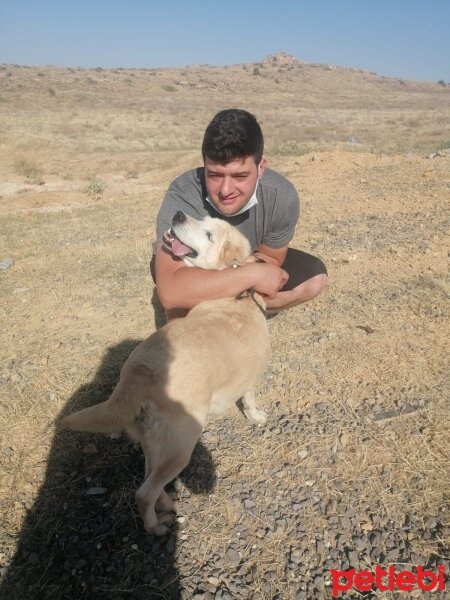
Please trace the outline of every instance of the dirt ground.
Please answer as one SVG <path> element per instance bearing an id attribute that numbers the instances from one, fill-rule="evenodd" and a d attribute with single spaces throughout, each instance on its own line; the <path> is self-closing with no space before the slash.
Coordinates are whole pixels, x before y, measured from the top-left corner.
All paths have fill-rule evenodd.
<path id="1" fill-rule="evenodd" d="M 149 150 L 55 154 L 37 137 L 31 161 L 24 140 L 10 152 L 12 130 L 1 139 L 0 168 L 0 260 L 11 258 L 12 266 L 0 271 L 2 327 L 0 332 L 0 473 L 1 549 L 2 575 L 17 573 L 16 588 L 5 585 L 2 598 L 25 598 L 18 582 L 23 577 L 32 598 L 175 598 L 166 595 L 157 578 L 132 580 L 120 575 L 111 587 L 96 588 L 87 574 L 82 552 L 92 553 L 92 544 L 101 539 L 103 522 L 89 520 L 89 552 L 79 545 L 77 556 L 58 558 L 58 541 L 81 526 L 84 515 L 108 505 L 120 540 L 110 552 L 131 557 L 124 564 L 132 573 L 141 553 L 166 553 L 182 595 L 183 581 L 195 580 L 193 572 L 213 580 L 223 577 L 209 571 L 207 556 L 226 555 L 232 530 L 247 522 L 248 553 L 241 557 L 249 569 L 256 562 L 260 568 L 245 598 L 300 598 L 295 573 L 287 584 L 281 575 L 285 558 L 281 549 L 300 546 L 297 533 L 285 525 L 261 545 L 246 508 L 233 503 L 233 486 L 267 481 L 283 465 L 290 489 L 299 492 L 310 484 L 311 472 L 320 480 L 324 496 L 339 516 L 355 515 L 361 532 L 373 528 L 372 514 L 400 528 L 410 516 L 418 524 L 409 538 L 418 561 L 435 566 L 449 556 L 448 226 L 450 213 L 450 155 L 445 150 L 431 159 L 421 151 L 394 153 L 357 151 L 347 144 L 330 145 L 330 148 L 304 153 L 268 154 L 269 165 L 287 175 L 300 192 L 302 213 L 292 245 L 320 256 L 329 269 L 329 287 L 319 298 L 269 320 L 273 356 L 257 391 L 257 403 L 269 413 L 268 435 L 256 436 L 237 410 L 228 414 L 224 424 L 211 423 L 190 473 L 202 467 L 201 451 L 214 463 L 215 485 L 196 486 L 185 477 L 176 483 L 183 507 L 173 540 L 163 547 L 143 538 L 133 496 L 144 469 L 139 451 L 125 440 L 61 432 L 55 424 L 62 413 L 107 395 L 117 380 L 118 370 L 132 347 L 162 324 L 162 314 L 148 270 L 156 212 L 172 177 L 198 163 L 198 150 Z M 309 415 L 309 427 L 295 429 L 294 436 L 279 425 L 280 420 Z M 315 512 L 307 520 L 304 548 L 325 523 Z M 50 574 L 56 563 L 64 565 L 64 593 Z M 86 489 L 101 487 L 110 490 L 90 505 Z M 329 597 L 329 582 L 305 599 Z M 189 542 L 189 560 L 174 545 Z M 68 581 L 86 581 L 77 593 Z M 286 516 L 293 511 L 289 503 L 282 508 Z M 252 557 L 252 545 L 258 546 L 257 558 Z"/>

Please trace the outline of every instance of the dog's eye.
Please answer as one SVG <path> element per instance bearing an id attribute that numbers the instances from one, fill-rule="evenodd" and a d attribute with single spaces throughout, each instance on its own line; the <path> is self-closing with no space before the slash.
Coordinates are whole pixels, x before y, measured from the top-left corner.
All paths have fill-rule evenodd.
<path id="1" fill-rule="evenodd" d="M 213 241 L 213 237 L 211 232 L 207 231 L 206 234 L 208 238 L 208 240 L 212 242 Z"/>

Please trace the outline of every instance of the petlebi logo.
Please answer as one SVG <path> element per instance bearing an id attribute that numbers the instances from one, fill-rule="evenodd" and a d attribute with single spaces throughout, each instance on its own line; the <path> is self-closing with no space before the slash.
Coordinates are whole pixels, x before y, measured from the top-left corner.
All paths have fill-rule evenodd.
<path id="1" fill-rule="evenodd" d="M 445 565 L 439 565 L 437 573 L 433 571 L 425 570 L 424 566 L 418 566 L 413 570 L 408 570 L 396 571 L 394 566 L 390 566 L 386 568 L 376 565 L 373 571 L 364 570 L 359 572 L 352 569 L 344 571 L 333 569 L 331 570 L 332 584 L 332 597 L 340 597 L 341 593 L 354 589 L 363 592 L 375 590 L 380 591 L 410 591 L 417 589 L 424 591 L 445 591 Z"/>

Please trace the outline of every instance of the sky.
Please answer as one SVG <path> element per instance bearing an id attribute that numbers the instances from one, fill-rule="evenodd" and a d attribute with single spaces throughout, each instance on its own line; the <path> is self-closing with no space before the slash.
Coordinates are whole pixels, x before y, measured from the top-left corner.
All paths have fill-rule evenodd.
<path id="1" fill-rule="evenodd" d="M 322 63 L 366 70 L 390 77 L 428 81 L 450 81 L 450 0 L 221 0 L 27 0 L 0 0 L 0 63 L 7 64 L 96 68 L 143 68 L 182 67 L 192 64 L 226 65 L 257 62 L 282 50 L 308 63 Z"/>

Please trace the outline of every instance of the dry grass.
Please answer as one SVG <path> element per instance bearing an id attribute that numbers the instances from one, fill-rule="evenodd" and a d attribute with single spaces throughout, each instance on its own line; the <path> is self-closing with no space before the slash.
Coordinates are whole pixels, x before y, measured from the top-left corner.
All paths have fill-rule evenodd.
<path id="1" fill-rule="evenodd" d="M 292 178 L 302 197 L 304 212 L 293 244 L 320 255 L 330 267 L 330 288 L 319 300 L 270 321 L 274 356 L 258 395 L 270 413 L 272 403 L 281 402 L 280 410 L 295 416 L 321 399 L 335 404 L 344 414 L 277 445 L 276 436 L 252 439 L 238 414 L 229 419 L 242 441 L 238 446 L 214 449 L 218 486 L 206 497 L 192 496 L 182 534 L 198 540 L 198 570 L 206 553 L 225 553 L 229 531 L 240 522 L 250 529 L 243 564 L 256 565 L 255 588 L 265 590 L 266 572 L 282 573 L 285 547 L 315 549 L 313 538 L 293 539 L 288 528 L 274 530 L 263 551 L 252 548 L 271 498 L 264 498 L 253 513 L 235 505 L 229 482 L 263 480 L 282 463 L 287 480 L 301 489 L 308 485 L 298 468 L 300 451 L 313 439 L 315 450 L 304 460 L 318 469 L 315 485 L 333 501 L 349 497 L 363 527 L 369 508 L 376 503 L 383 516 L 400 523 L 409 512 L 427 519 L 446 507 L 449 485 L 447 321 L 448 315 L 448 215 L 450 157 L 425 160 L 421 155 L 449 145 L 449 87 L 384 79 L 365 73 L 301 66 L 292 69 L 264 66 L 259 77 L 252 76 L 253 66 L 222 69 L 194 67 L 183 70 L 94 71 L 8 67 L 11 75 L 2 79 L 0 218 L 0 257 L 11 256 L 15 264 L 0 274 L 2 294 L 0 441 L 3 562 L 13 555 L 24 517 L 39 493 L 52 443 L 54 422 L 70 398 L 87 399 L 107 349 L 148 335 L 156 328 L 148 266 L 156 214 L 167 185 L 175 175 L 197 164 L 202 130 L 215 111 L 228 105 L 244 106 L 259 116 L 267 138 L 269 162 Z M 360 418 L 359 408 L 376 404 L 394 412 L 407 404 L 416 407 L 413 413 L 381 420 Z M 323 526 L 306 506 L 302 515 L 307 533 Z M 444 540 L 420 540 L 425 555 L 441 551 Z M 68 435 L 65 450 L 70 457 L 78 451 L 76 436 Z M 336 463 L 328 461 L 328 449 L 336 447 Z M 283 598 L 293 597 L 293 589 L 282 589 Z M 45 182 L 37 187 L 32 172 Z M 113 382 L 107 372 L 105 388 Z M 371 335 L 358 326 L 371 327 Z M 274 594 L 277 578 L 271 577 Z"/>

